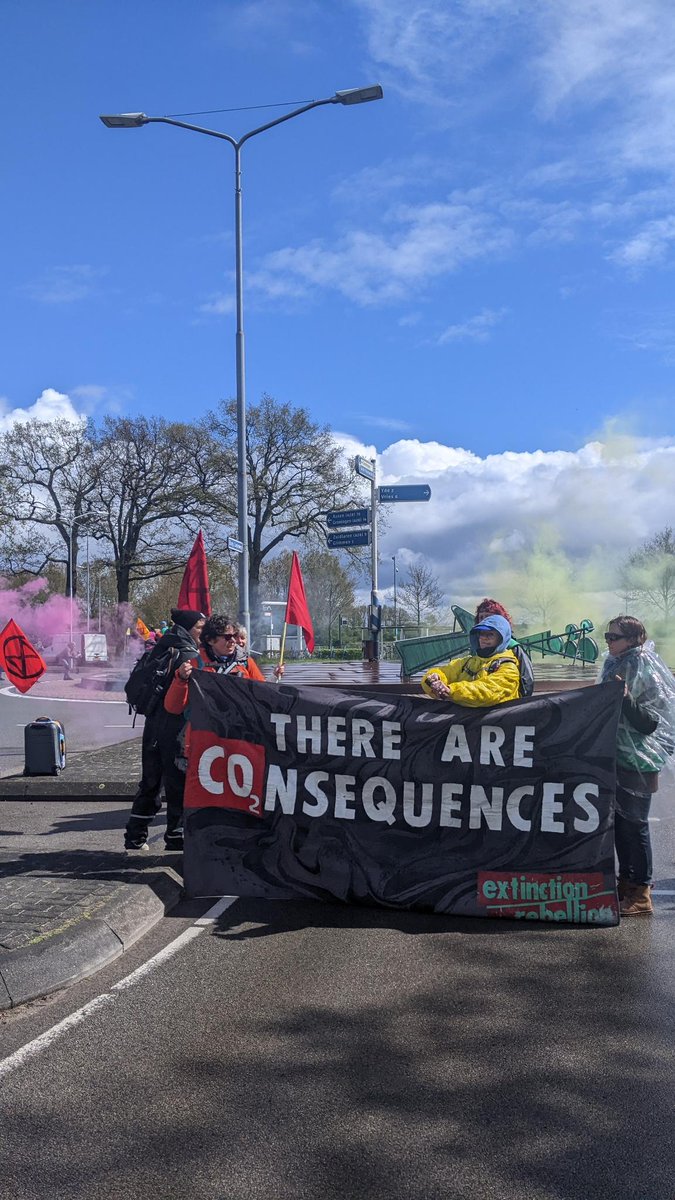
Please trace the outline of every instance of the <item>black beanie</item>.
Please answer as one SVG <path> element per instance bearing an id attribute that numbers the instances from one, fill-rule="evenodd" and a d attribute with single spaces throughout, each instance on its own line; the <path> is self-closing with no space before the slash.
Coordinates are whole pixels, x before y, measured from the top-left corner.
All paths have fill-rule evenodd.
<path id="1" fill-rule="evenodd" d="M 175 608 L 171 610 L 171 617 L 173 622 L 187 631 L 190 631 L 200 619 L 205 619 L 205 615 L 200 611 Z"/>

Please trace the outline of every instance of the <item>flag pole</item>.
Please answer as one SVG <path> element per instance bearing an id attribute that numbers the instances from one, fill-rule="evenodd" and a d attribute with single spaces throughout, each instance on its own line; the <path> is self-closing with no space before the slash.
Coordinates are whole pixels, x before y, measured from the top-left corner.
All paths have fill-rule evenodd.
<path id="1" fill-rule="evenodd" d="M 280 650 L 279 667 L 284 666 L 284 659 L 287 629 L 288 627 L 286 618 L 288 613 L 289 604 L 292 573 L 292 557 L 289 569 L 289 575 L 287 589 L 287 596 L 286 605 Z M 279 682 L 280 676 L 276 675 L 276 682 Z"/>
<path id="2" fill-rule="evenodd" d="M 283 666 L 284 658 L 285 647 L 287 628 L 287 623 L 284 621 L 281 643 L 280 653 L 279 666 Z"/>

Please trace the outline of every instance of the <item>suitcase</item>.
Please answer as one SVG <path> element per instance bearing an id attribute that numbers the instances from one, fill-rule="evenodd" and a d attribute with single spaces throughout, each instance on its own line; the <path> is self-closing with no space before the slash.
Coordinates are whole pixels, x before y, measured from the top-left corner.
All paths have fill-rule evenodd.
<path id="1" fill-rule="evenodd" d="M 65 731 L 61 722 L 47 717 L 39 717 L 24 728 L 25 767 L 23 772 L 25 776 L 43 775 L 56 775 L 66 766 L 66 750 Z"/>

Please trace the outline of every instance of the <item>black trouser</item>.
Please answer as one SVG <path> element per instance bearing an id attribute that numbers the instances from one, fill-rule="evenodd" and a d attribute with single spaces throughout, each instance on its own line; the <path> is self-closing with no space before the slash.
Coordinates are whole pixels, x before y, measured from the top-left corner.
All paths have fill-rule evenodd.
<path id="1" fill-rule="evenodd" d="M 162 712 L 156 716 L 146 720 L 142 744 L 142 777 L 132 804 L 131 814 L 126 826 L 127 839 L 135 841 L 146 837 L 150 823 L 161 807 L 158 799 L 160 788 L 163 781 L 167 811 L 165 840 L 175 837 L 182 837 L 183 809 L 185 774 L 176 767 L 175 761 L 178 750 L 177 739 L 184 722 L 184 718 Z"/>
<path id="2" fill-rule="evenodd" d="M 640 794 L 628 791 L 617 784 L 616 793 L 616 803 L 614 823 L 615 844 L 619 866 L 619 877 L 640 886 L 651 885 L 653 872 L 653 863 L 649 824 L 649 813 L 652 797 L 650 793 Z"/>

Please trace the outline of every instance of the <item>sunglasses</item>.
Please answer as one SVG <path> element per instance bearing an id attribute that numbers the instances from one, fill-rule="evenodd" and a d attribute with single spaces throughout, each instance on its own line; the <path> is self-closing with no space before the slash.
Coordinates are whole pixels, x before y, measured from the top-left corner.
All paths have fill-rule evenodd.
<path id="1" fill-rule="evenodd" d="M 620 640 L 626 640 L 626 636 L 619 634 L 605 634 L 604 638 L 606 642 L 611 643 Z"/>
<path id="2" fill-rule="evenodd" d="M 236 640 L 237 634 L 233 633 L 225 633 L 221 635 L 224 639 L 229 640 Z"/>

